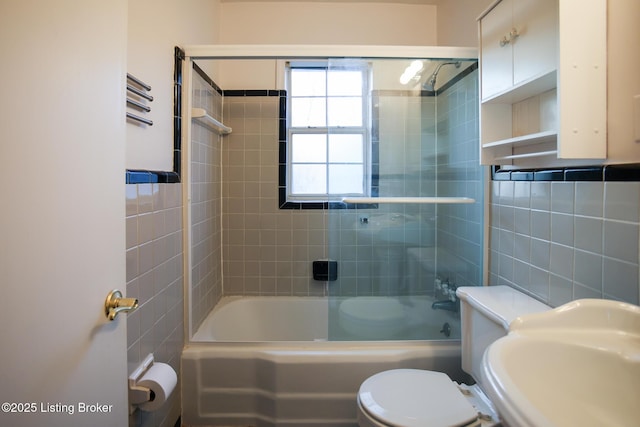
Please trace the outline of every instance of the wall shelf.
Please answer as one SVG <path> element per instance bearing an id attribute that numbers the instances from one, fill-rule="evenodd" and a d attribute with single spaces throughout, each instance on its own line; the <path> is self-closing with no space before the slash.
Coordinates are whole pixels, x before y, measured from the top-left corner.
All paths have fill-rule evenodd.
<path id="1" fill-rule="evenodd" d="M 557 131 L 544 131 L 537 133 L 515 137 L 483 144 L 481 148 L 488 148 L 502 146 L 511 146 L 521 144 L 536 144 L 540 143 L 553 142 L 557 141 Z"/>
<path id="2" fill-rule="evenodd" d="M 205 109 L 199 108 L 192 108 L 192 118 L 217 133 L 223 135 L 229 134 L 232 132 L 232 128 L 225 125 L 221 122 L 211 116 L 207 113 Z"/>

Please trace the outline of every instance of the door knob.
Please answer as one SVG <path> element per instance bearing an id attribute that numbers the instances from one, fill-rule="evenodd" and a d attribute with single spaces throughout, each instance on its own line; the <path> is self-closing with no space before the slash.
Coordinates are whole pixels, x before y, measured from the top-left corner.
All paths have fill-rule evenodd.
<path id="1" fill-rule="evenodd" d="M 134 310 L 138 307 L 138 300 L 135 298 L 123 298 L 122 293 L 117 289 L 111 291 L 107 296 L 105 303 L 105 314 L 107 318 L 112 322 L 118 314 L 122 312 L 128 312 Z"/>

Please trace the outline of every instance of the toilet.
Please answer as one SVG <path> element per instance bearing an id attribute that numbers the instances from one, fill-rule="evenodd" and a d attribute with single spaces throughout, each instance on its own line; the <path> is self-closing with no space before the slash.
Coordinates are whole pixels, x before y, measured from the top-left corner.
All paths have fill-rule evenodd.
<path id="1" fill-rule="evenodd" d="M 461 303 L 460 308 L 462 331 L 462 369 L 473 377 L 476 383 L 470 386 L 456 383 L 444 373 L 417 369 L 397 369 L 380 372 L 368 378 L 361 384 L 358 394 L 358 423 L 360 427 L 448 427 L 452 426 L 479 427 L 497 426 L 500 422 L 491 402 L 484 393 L 480 375 L 484 351 L 490 344 L 508 333 L 509 324 L 521 315 L 549 310 L 548 306 L 507 286 L 492 286 L 488 287 L 461 287 L 456 290 Z"/>

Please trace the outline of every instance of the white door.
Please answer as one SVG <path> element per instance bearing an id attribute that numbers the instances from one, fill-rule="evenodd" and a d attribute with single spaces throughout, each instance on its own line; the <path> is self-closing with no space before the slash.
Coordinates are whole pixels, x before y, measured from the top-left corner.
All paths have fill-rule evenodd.
<path id="1" fill-rule="evenodd" d="M 126 73 L 127 0 L 58 0 L 50 3 L 37 0 L 1 0 L 0 5 L 0 163 L 0 383 L 0 426 L 127 426 L 126 315 L 109 322 L 104 316 L 104 301 L 111 288 L 125 288 L 125 217 L 124 174 L 125 156 L 124 84 Z"/>

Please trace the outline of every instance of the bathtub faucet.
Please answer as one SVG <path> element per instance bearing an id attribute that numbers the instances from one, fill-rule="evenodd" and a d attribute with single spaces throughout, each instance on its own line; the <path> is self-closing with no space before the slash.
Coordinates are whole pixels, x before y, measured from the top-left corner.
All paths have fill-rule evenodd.
<path id="1" fill-rule="evenodd" d="M 456 301 L 452 301 L 447 299 L 448 300 L 442 300 L 433 302 L 431 307 L 435 310 L 438 309 L 454 312 L 458 313 L 459 309 L 459 303 L 456 299 Z"/>

